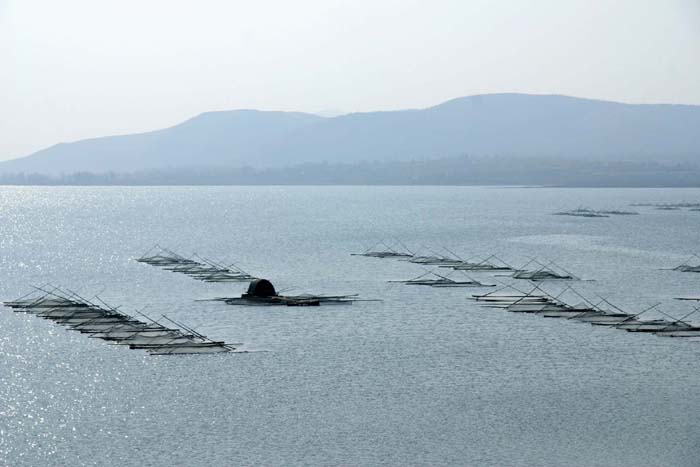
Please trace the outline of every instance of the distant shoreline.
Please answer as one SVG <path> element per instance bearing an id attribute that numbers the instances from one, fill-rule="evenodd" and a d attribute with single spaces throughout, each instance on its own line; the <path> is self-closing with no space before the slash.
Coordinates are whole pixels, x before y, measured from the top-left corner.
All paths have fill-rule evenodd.
<path id="1" fill-rule="evenodd" d="M 80 172 L 48 175 L 40 173 L 0 173 L 0 185 L 30 186 L 427 186 L 572 187 L 657 187 L 662 188 L 681 187 L 685 188 L 700 187 L 700 165 L 693 163 L 581 160 L 570 159 L 460 156 L 449 158 L 383 162 L 368 161 L 357 163 L 308 163 L 291 166 L 258 169 L 250 167 L 186 167 L 154 169 L 126 172 Z"/>

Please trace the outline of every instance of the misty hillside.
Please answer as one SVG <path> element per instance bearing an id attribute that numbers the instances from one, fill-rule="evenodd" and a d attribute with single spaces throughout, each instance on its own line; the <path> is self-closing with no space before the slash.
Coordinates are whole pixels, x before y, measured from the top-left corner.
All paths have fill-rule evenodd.
<path id="1" fill-rule="evenodd" d="M 464 154 L 572 159 L 650 161 L 695 161 L 700 155 L 700 106 L 666 105 L 635 105 L 551 95 L 493 94 L 455 99 L 427 109 L 384 112 L 354 113 L 331 118 L 301 113 L 244 110 L 206 113 L 173 127 L 148 133 L 98 138 L 53 146 L 26 157 L 0 164 L 0 172 L 70 173 L 80 171 L 102 172 L 109 171 L 121 172 L 154 169 L 215 166 L 228 167 L 282 167 L 311 162 L 350 163 L 365 161 L 394 161 L 451 157 Z"/>

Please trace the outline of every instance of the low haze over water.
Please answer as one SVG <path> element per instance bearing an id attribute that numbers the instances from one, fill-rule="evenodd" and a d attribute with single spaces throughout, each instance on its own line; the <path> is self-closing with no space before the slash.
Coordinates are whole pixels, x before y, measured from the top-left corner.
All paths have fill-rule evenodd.
<path id="1" fill-rule="evenodd" d="M 128 312 L 139 309 L 156 318 L 165 313 L 216 340 L 242 343 L 250 353 L 156 357 L 74 333 L 45 320 L 0 308 L 0 465 L 329 465 L 505 465 L 696 466 L 700 449 L 700 341 L 643 335 L 581 323 L 480 307 L 466 296 L 489 289 L 415 287 L 386 281 L 419 276 L 425 268 L 396 260 L 349 256 L 385 239 L 397 238 L 419 252 L 446 247 L 464 257 L 494 254 L 518 266 L 532 257 L 555 261 L 585 280 L 573 286 L 592 300 L 599 294 L 633 313 L 661 301 L 661 310 L 680 317 L 693 307 L 672 297 L 700 294 L 700 275 L 667 270 L 698 251 L 700 212 L 635 207 L 641 215 L 586 218 L 554 216 L 550 213 L 579 207 L 629 209 L 629 203 L 700 202 L 700 189 L 566 189 L 463 187 L 186 187 L 170 188 L 0 187 L 0 300 L 11 300 L 48 281 L 106 301 Z M 355 293 L 384 301 L 341 306 L 301 307 L 237 307 L 195 300 L 242 293 L 245 284 L 208 284 L 132 261 L 157 242 L 187 254 L 194 252 L 238 266 L 293 293 Z M 489 283 L 508 279 L 478 272 L 472 276 Z M 562 284 L 547 284 L 547 291 L 561 291 Z"/>

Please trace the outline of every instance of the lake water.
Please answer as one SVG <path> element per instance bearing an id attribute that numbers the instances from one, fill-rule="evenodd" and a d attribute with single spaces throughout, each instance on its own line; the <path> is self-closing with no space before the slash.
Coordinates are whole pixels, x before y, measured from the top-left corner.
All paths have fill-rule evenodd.
<path id="1" fill-rule="evenodd" d="M 156 357 L 71 332 L 48 321 L 0 307 L 0 465 L 342 465 L 700 466 L 700 341 L 671 339 L 479 307 L 465 297 L 482 289 L 440 289 L 386 283 L 419 275 L 424 268 L 404 262 L 349 256 L 384 238 L 397 237 L 413 249 L 446 247 L 464 256 L 494 253 L 518 265 L 532 256 L 553 260 L 589 281 L 576 283 L 576 289 L 593 299 L 598 294 L 633 312 L 661 301 L 661 310 L 679 316 L 693 309 L 690 304 L 672 300 L 677 295 L 700 295 L 700 274 L 666 271 L 699 250 L 700 212 L 639 209 L 640 215 L 594 219 L 551 216 L 552 212 L 584 205 L 596 208 L 626 207 L 629 203 L 700 201 L 700 190 L 423 187 L 108 187 L 0 187 L 0 300 L 13 299 L 48 281 L 131 310 L 140 309 L 155 317 L 165 313 L 214 339 L 241 343 L 251 353 Z M 158 241 L 188 255 L 194 252 L 237 265 L 291 293 L 356 293 L 383 301 L 334 307 L 288 308 L 237 307 L 195 300 L 242 293 L 244 284 L 208 284 L 132 261 Z M 475 274 L 485 282 L 508 279 Z"/>

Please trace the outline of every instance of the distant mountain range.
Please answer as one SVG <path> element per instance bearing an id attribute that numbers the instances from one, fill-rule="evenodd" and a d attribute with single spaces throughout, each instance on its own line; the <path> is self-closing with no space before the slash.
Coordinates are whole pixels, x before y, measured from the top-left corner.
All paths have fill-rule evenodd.
<path id="1" fill-rule="evenodd" d="M 363 162 L 392 162 L 450 158 L 464 155 L 512 158 L 546 158 L 552 160 L 624 161 L 645 162 L 653 161 L 683 163 L 700 160 L 700 106 L 680 105 L 636 105 L 555 95 L 489 94 L 454 99 L 428 109 L 358 113 L 329 117 L 303 113 L 240 110 L 204 113 L 173 127 L 146 133 L 103 137 L 55 145 L 22 158 L 0 163 L 0 173 L 29 173 L 52 174 L 83 172 L 101 173 L 114 172 L 118 173 L 205 167 L 275 169 L 309 163 L 351 164 Z"/>

